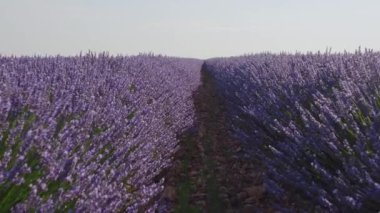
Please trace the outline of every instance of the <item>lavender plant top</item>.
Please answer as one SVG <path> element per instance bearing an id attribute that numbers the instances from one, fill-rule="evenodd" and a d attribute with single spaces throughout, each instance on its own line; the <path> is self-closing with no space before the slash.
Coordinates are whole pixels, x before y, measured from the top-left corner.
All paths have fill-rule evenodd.
<path id="1" fill-rule="evenodd" d="M 285 54 L 275 55 L 269 54 L 249 55 L 240 57 L 212 59 L 206 62 L 206 66 L 216 80 L 219 92 L 226 104 L 233 134 L 251 148 L 251 155 L 261 160 L 266 165 L 266 188 L 279 202 L 275 205 L 280 211 L 290 207 L 280 203 L 294 202 L 294 209 L 298 208 L 304 211 L 348 212 L 352 211 L 375 212 L 380 211 L 380 54 L 369 51 L 362 52 L 358 51 L 354 54 L 325 54 L 289 55 Z"/>
<path id="2" fill-rule="evenodd" d="M 134 212 L 162 190 L 163 179 L 154 180 L 155 176 L 164 168 L 169 166 L 177 143 L 176 136 L 193 123 L 194 112 L 191 97 L 192 93 L 200 83 L 199 69 L 203 62 L 196 60 L 143 55 L 128 57 L 88 54 L 84 56 L 69 57 L 0 57 L 0 212 L 11 210 L 18 212 L 35 209 L 43 212 L 64 211 L 109 212 L 120 211 Z"/>

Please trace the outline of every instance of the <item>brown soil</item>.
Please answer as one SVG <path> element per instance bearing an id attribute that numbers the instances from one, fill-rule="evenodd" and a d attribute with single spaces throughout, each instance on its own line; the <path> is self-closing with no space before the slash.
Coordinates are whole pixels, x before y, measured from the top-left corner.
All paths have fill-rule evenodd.
<path id="1" fill-rule="evenodd" d="M 194 104 L 196 111 L 196 122 L 194 127 L 183 134 L 180 138 L 180 149 L 175 155 L 172 168 L 165 172 L 166 179 L 164 191 L 160 199 L 158 212 L 274 212 L 269 206 L 269 199 L 263 186 L 262 173 L 263 169 L 260 163 L 241 157 L 244 149 L 238 141 L 230 137 L 223 104 L 218 97 L 213 80 L 204 65 L 201 72 L 202 74 L 202 84 L 193 95 Z"/>

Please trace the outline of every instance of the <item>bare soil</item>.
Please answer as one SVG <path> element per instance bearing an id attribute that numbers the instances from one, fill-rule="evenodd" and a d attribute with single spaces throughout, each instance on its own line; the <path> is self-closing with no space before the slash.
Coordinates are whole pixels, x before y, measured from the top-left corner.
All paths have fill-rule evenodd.
<path id="1" fill-rule="evenodd" d="M 275 212 L 269 206 L 270 200 L 263 185 L 263 167 L 260 163 L 248 158 L 243 157 L 244 147 L 236 140 L 230 136 L 224 107 L 218 95 L 212 78 L 204 65 L 202 66 L 202 85 L 194 92 L 193 97 L 196 113 L 196 121 L 194 127 L 190 129 L 180 136 L 180 146 L 179 151 L 175 154 L 173 165 L 169 170 L 165 171 L 165 188 L 163 193 L 159 199 L 159 207 L 157 212 L 257 212 Z"/>

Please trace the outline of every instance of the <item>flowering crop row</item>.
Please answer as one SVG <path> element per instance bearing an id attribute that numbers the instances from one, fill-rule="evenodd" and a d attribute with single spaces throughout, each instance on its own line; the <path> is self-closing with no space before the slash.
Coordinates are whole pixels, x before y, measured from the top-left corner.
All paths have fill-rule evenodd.
<path id="1" fill-rule="evenodd" d="M 369 212 L 380 210 L 380 58 L 380 54 L 367 50 L 363 53 L 359 50 L 354 54 L 299 54 L 293 55 L 281 54 L 277 55 L 267 54 L 249 55 L 238 57 L 213 59 L 206 61 L 206 66 L 216 80 L 219 93 L 225 102 L 230 120 L 232 134 L 250 147 L 250 155 L 261 160 L 266 168 L 266 188 L 275 199 L 284 200 L 291 197 L 298 202 L 297 207 L 309 211 L 311 206 L 315 206 L 314 211 L 342 212 L 364 210 Z M 285 205 L 275 204 L 280 209 L 285 209 Z"/>
<path id="2" fill-rule="evenodd" d="M 192 124 L 194 115 L 191 96 L 199 84 L 200 80 L 199 72 L 202 62 L 197 60 L 145 55 L 129 57 L 90 54 L 71 57 L 0 57 L 0 212 L 12 209 L 17 212 L 35 208 L 44 212 L 72 210 L 91 212 L 112 212 L 116 210 L 134 212 L 162 190 L 163 179 L 154 180 L 162 169 L 169 166 L 177 143 L 176 135 Z"/>

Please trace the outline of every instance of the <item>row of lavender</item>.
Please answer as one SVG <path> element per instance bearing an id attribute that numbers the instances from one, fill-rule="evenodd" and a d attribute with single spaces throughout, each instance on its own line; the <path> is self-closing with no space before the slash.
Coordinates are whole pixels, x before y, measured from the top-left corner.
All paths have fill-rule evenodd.
<path id="1" fill-rule="evenodd" d="M 207 61 L 206 66 L 215 78 L 220 95 L 225 101 L 231 124 L 232 133 L 252 149 L 250 155 L 258 158 L 264 163 L 267 170 L 265 184 L 269 193 L 279 201 L 273 206 L 281 209 L 292 208 L 290 202 L 296 202 L 293 207 L 309 211 L 312 205 L 315 211 L 345 212 L 355 210 L 380 211 L 380 59 L 380 54 L 367 50 L 363 54 L 360 50 L 353 54 L 299 54 L 293 55 L 281 54 L 277 55 L 269 54 L 248 55 L 240 57 L 213 59 Z M 278 203 L 289 202 L 287 206 Z"/>
<path id="2" fill-rule="evenodd" d="M 130 57 L 89 54 L 83 56 L 69 57 L 0 57 L 0 212 L 12 209 L 17 212 L 36 209 L 44 212 L 76 210 L 90 212 L 112 212 L 116 210 L 134 212 L 162 190 L 163 179 L 154 178 L 165 167 L 169 166 L 177 144 L 176 135 L 192 124 L 194 115 L 191 97 L 200 82 L 199 71 L 203 61 L 188 59 L 180 59 L 149 55 L 142 55 Z"/>

